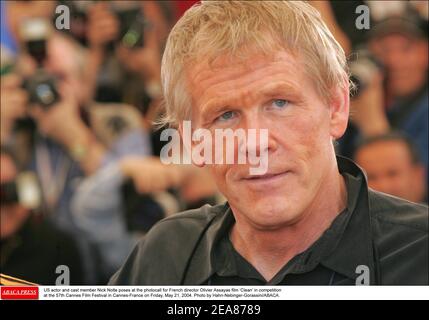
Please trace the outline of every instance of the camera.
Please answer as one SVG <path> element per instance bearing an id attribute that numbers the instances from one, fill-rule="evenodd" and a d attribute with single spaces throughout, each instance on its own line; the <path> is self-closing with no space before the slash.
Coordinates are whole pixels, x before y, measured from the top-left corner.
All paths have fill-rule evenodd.
<path id="1" fill-rule="evenodd" d="M 383 71 L 382 65 L 370 54 L 368 50 L 364 49 L 359 49 L 353 58 L 349 63 L 350 79 L 355 86 L 354 90 L 352 93 L 352 98 L 356 98 L 367 88 L 370 83 L 373 76 L 376 72 Z"/>
<path id="2" fill-rule="evenodd" d="M 20 28 L 21 35 L 24 40 L 27 53 L 36 61 L 38 68 L 34 75 L 24 80 L 22 87 L 29 93 L 29 103 L 41 105 L 43 109 L 47 109 L 59 100 L 59 94 L 57 89 L 56 80 L 54 76 L 46 72 L 42 67 L 47 55 L 47 42 L 51 32 L 50 20 L 39 18 L 29 18 L 22 21 Z"/>
<path id="3" fill-rule="evenodd" d="M 147 23 L 139 6 L 135 8 L 121 9 L 116 9 L 115 12 L 117 16 L 120 23 L 119 43 L 128 48 L 135 48 L 144 46 L 144 29 Z"/>
<path id="4" fill-rule="evenodd" d="M 145 18 L 142 10 L 141 5 L 138 1 L 121 1 L 119 2 L 109 3 L 111 12 L 115 15 L 119 23 L 119 33 L 117 39 L 107 45 L 107 51 L 113 51 L 115 45 L 120 44 L 128 48 L 136 48 L 144 46 L 144 29 L 150 25 Z M 70 34 L 82 44 L 87 44 L 86 33 L 87 24 L 88 20 L 87 16 L 89 8 L 99 1 L 60 1 L 70 8 L 72 18 Z"/>
<path id="5" fill-rule="evenodd" d="M 40 105 L 44 109 L 48 109 L 60 100 L 60 96 L 57 87 L 56 82 L 57 84 L 56 78 L 52 75 L 46 72 L 42 69 L 38 69 L 34 75 L 24 80 L 22 87 L 28 92 L 30 104 L 36 104 Z"/>

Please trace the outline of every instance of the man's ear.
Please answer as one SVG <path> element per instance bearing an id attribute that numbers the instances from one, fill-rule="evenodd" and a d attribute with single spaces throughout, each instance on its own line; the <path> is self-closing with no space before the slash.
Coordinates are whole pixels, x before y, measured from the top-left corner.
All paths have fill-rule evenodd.
<path id="1" fill-rule="evenodd" d="M 197 159 L 197 157 L 193 157 L 192 155 L 192 151 L 195 143 L 192 139 L 192 128 L 189 127 L 185 128 L 183 126 L 183 122 L 181 122 L 178 127 L 178 130 L 181 138 L 181 142 L 183 145 L 183 152 L 185 153 L 184 157 L 190 157 L 192 164 L 193 164 L 198 167 L 204 167 L 206 162 L 202 159 Z M 202 161 L 197 161 L 200 160 Z"/>
<path id="2" fill-rule="evenodd" d="M 348 83 L 344 88 L 335 88 L 332 92 L 330 104 L 329 106 L 330 110 L 330 131 L 331 135 L 334 139 L 338 139 L 343 136 L 347 128 L 348 121 L 349 117 L 349 104 L 350 104 Z"/>

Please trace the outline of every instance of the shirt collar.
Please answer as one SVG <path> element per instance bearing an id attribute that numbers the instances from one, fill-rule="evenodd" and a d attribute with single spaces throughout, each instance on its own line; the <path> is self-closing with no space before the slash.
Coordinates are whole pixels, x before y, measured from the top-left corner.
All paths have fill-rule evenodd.
<path id="1" fill-rule="evenodd" d="M 325 266 L 352 279 L 356 279 L 358 275 L 356 268 L 361 265 L 368 267 L 370 272 L 370 282 L 375 284 L 376 278 L 376 274 L 373 249 L 370 214 L 368 198 L 368 189 L 365 175 L 359 167 L 349 159 L 341 157 L 337 157 L 340 174 L 341 172 L 346 180 L 348 198 L 347 203 L 347 210 L 351 213 L 348 223 L 344 226 L 344 230 L 341 237 L 339 237 L 333 247 L 334 248 L 328 256 L 322 258 L 321 263 Z"/>

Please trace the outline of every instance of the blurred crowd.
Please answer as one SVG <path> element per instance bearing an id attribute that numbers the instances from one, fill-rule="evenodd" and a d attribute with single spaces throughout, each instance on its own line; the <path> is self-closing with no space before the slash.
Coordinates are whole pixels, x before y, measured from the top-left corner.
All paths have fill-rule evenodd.
<path id="1" fill-rule="evenodd" d="M 159 158 L 163 143 L 160 139 L 162 129 L 152 125 L 162 114 L 162 93 L 160 81 L 160 68 L 163 49 L 169 31 L 184 11 L 197 1 L 1 1 L 1 189 L 0 272 L 40 284 L 55 284 L 57 265 L 67 265 L 70 270 L 70 284 L 105 284 L 126 258 L 138 240 L 158 221 L 177 212 L 223 201 L 206 169 L 188 165 L 164 165 Z M 428 167 L 428 1 L 312 1 L 347 54 L 353 83 L 350 124 L 345 136 L 335 144 L 338 154 L 352 158 L 366 171 L 369 185 L 373 189 L 415 202 L 427 203 Z M 355 26 L 355 8 L 360 5 L 368 5 L 371 15 L 370 29 L 361 29 Z M 56 24 L 59 14 L 55 9 L 62 4 L 70 8 L 70 29 L 57 29 Z"/>

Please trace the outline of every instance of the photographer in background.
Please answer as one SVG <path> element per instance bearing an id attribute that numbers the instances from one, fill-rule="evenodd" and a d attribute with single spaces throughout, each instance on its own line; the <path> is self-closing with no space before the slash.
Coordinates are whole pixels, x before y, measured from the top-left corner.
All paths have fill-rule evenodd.
<path id="1" fill-rule="evenodd" d="M 167 24 L 163 16 L 159 4 L 153 1 L 140 2 L 136 1 L 111 1 L 105 2 L 88 3 L 80 11 L 85 17 L 84 31 L 85 43 L 88 48 L 88 67 L 85 72 L 86 91 L 87 99 L 102 102 L 124 102 L 136 106 L 142 113 L 146 113 L 153 105 L 159 102 L 160 95 L 159 74 L 160 66 L 161 48 L 167 33 Z"/>
<path id="2" fill-rule="evenodd" d="M 369 187 L 375 190 L 396 196 L 417 203 L 427 203 L 426 178 L 424 165 L 421 160 L 418 152 L 412 142 L 404 135 L 397 132 L 373 136 L 365 139 L 358 144 L 354 159 L 366 172 Z"/>
<path id="3" fill-rule="evenodd" d="M 92 173 L 101 165 L 107 150 L 98 140 L 88 125 L 82 107 L 83 102 L 82 89 L 82 70 L 84 55 L 78 45 L 64 35 L 56 31 L 51 25 L 54 3 L 37 1 L 25 2 L 8 2 L 6 6 L 9 28 L 17 43 L 18 51 L 14 62 L 8 74 L 2 76 L 1 97 L 1 109 L 2 143 L 12 147 L 17 153 L 20 166 L 37 173 L 42 191 L 42 210 L 44 217 L 58 227 L 75 235 L 79 242 L 79 248 L 85 258 L 85 283 L 102 283 L 103 279 L 98 279 L 96 252 L 91 244 L 77 231 L 70 213 L 70 200 L 79 181 L 84 175 Z"/>
<path id="4" fill-rule="evenodd" d="M 82 62 L 84 58 L 84 54 L 74 42 L 55 30 L 51 24 L 54 5 L 44 2 L 12 2 L 7 4 L 7 8 L 9 27 L 18 45 L 18 53 L 12 71 L 16 75 L 14 80 L 7 81 L 2 87 L 2 96 L 6 100 L 2 107 L 2 116 L 6 116 L 4 121 L 9 129 L 11 120 L 16 120 L 18 112 L 10 112 L 14 107 L 13 101 L 9 102 L 8 96 L 17 96 L 18 91 L 20 97 L 18 108 L 20 116 L 30 116 L 36 121 L 39 133 L 46 137 L 50 138 L 64 147 L 80 161 L 80 165 L 85 172 L 89 173 L 96 169 L 104 152 L 93 137 L 91 131 L 85 125 L 79 108 L 82 104 Z M 27 111 L 23 114 L 22 101 L 27 100 Z M 12 133 L 5 130 L 3 141 L 7 140 L 7 133 Z M 84 154 L 83 149 L 87 150 L 88 154 Z"/>
<path id="5" fill-rule="evenodd" d="M 363 46 L 364 50 L 358 50 L 352 54 L 349 63 L 352 79 L 357 86 L 357 90 L 351 96 L 351 125 L 340 141 L 338 150 L 341 154 L 352 157 L 359 139 L 386 134 L 393 130 L 406 134 L 417 148 L 427 173 L 428 171 L 428 120 L 429 114 L 427 80 L 428 61 L 427 20 L 416 12 L 412 7 L 399 2 L 394 2 L 403 9 L 398 11 L 383 9 L 379 2 L 378 10 L 371 10 L 371 14 L 385 12 L 382 18 L 373 17 L 373 24 L 367 35 L 367 44 Z M 378 3 L 374 2 L 371 8 Z M 429 174 L 426 179 L 429 183 Z"/>
<path id="6" fill-rule="evenodd" d="M 416 146 L 427 171 L 428 171 L 428 119 L 429 115 L 428 94 L 428 82 L 427 78 L 428 66 L 428 21 L 422 18 L 415 13 L 411 12 L 406 15 L 389 17 L 375 25 L 371 32 L 371 38 L 369 44 L 371 50 L 384 66 L 385 74 L 385 85 L 387 116 L 391 127 L 407 134 Z"/>
<path id="7" fill-rule="evenodd" d="M 58 276 L 55 272 L 57 267 L 61 265 L 67 266 L 70 271 L 70 284 L 83 284 L 84 280 L 81 257 L 74 239 L 69 235 L 61 231 L 33 212 L 38 206 L 41 199 L 35 177 L 29 173 L 19 173 L 11 152 L 1 147 L 0 152 L 0 194 L 1 198 L 0 207 L 1 222 L 0 239 L 0 267 L 2 273 L 39 284 L 46 285 L 55 285 L 55 281 Z"/>
<path id="8" fill-rule="evenodd" d="M 427 20 L 420 17 L 413 11 L 404 11 L 401 15 L 387 16 L 382 20 L 375 23 L 369 34 L 368 50 L 360 50 L 355 53 L 349 63 L 352 79 L 357 87 L 351 99 L 351 113 L 350 117 L 352 125 L 348 129 L 345 136 L 340 140 L 339 149 L 340 153 L 350 157 L 354 154 L 359 138 L 366 138 L 386 134 L 393 130 L 403 133 L 410 138 L 420 154 L 423 165 L 428 174 L 428 119 L 429 115 L 427 77 L 428 61 Z M 426 179 L 429 183 L 429 173 Z"/>
<path id="9" fill-rule="evenodd" d="M 168 31 L 168 20 L 163 9 L 168 8 L 168 4 L 163 4 L 153 1 L 111 1 L 107 3 L 99 2 L 94 3 L 86 2 L 86 6 L 79 9 L 80 16 L 84 17 L 82 25 L 83 32 L 81 38 L 88 49 L 87 67 L 85 71 L 86 95 L 88 101 L 93 100 L 103 103 L 125 103 L 135 106 L 142 116 L 141 120 L 145 130 L 145 134 L 151 142 L 153 155 L 158 155 L 162 145 L 159 141 L 159 131 L 153 130 L 152 123 L 158 116 L 161 101 L 160 68 L 161 53 Z M 134 18 L 124 19 L 134 14 Z"/>

